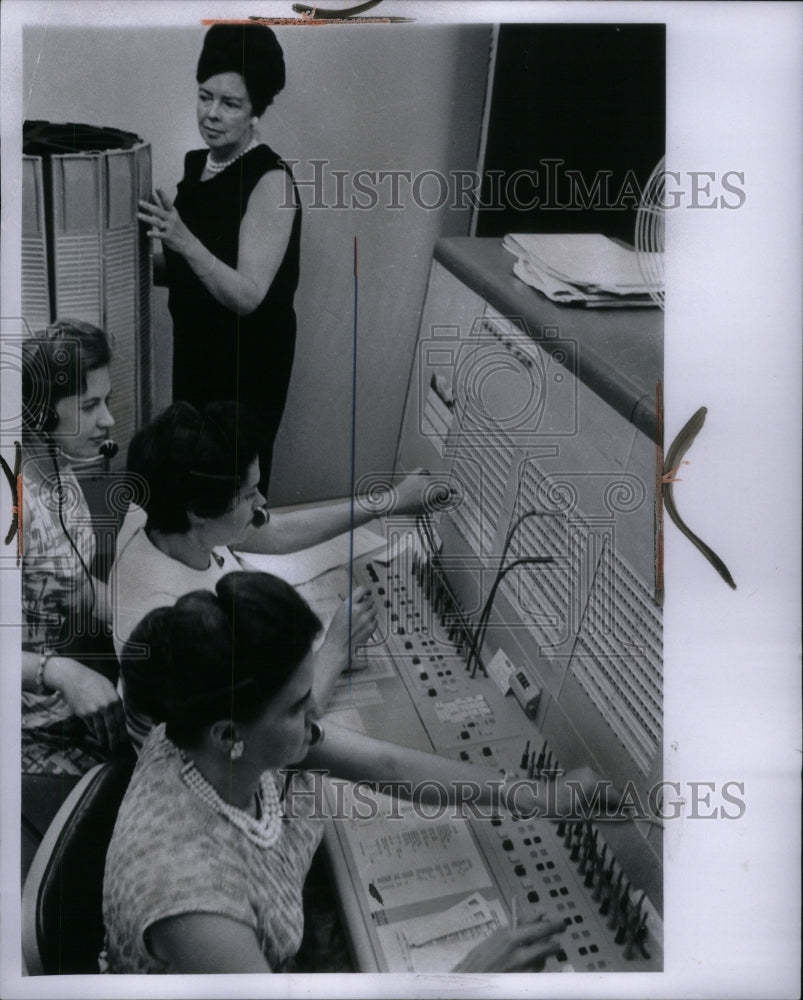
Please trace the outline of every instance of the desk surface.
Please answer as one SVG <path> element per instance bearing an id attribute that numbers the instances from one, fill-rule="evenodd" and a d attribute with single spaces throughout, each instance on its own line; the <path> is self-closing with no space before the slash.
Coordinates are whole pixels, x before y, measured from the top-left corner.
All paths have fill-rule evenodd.
<path id="1" fill-rule="evenodd" d="M 663 377 L 663 312 L 658 308 L 587 308 L 555 304 L 513 274 L 514 256 L 502 248 L 501 240 L 488 238 L 444 238 L 437 243 L 434 256 L 439 263 L 507 318 L 521 317 L 530 332 L 535 333 L 545 326 L 558 326 L 562 336 L 574 339 L 578 346 L 578 375 L 582 381 L 613 408 L 652 439 L 656 435 L 655 387 Z"/>

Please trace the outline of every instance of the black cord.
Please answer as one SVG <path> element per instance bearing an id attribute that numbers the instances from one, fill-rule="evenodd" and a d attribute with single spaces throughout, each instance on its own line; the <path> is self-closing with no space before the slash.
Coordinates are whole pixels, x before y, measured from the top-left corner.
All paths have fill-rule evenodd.
<path id="1" fill-rule="evenodd" d="M 504 543 L 495 576 L 490 592 L 495 592 L 495 588 L 504 564 L 504 561 L 516 530 L 527 517 L 534 515 L 539 512 L 529 511 L 519 517 L 509 529 Z M 477 644 L 477 640 L 481 633 L 484 617 L 488 608 L 488 599 L 480 614 L 474 636 L 473 650 L 477 660 L 471 677 L 475 676 L 477 665 L 481 666 L 482 672 L 486 674 L 485 668 L 481 661 Z M 471 667 L 471 655 L 467 659 L 467 669 Z"/>
<path id="2" fill-rule="evenodd" d="M 473 645 L 476 655 L 476 661 L 471 676 L 475 678 L 478 665 L 487 677 L 487 672 L 479 654 L 483 645 L 494 600 L 498 589 L 505 576 L 514 569 L 522 565 L 532 565 L 553 563 L 555 559 L 551 556 L 531 556 L 518 558 L 498 572 L 485 603 L 476 631 Z"/>
<path id="3" fill-rule="evenodd" d="M 489 591 L 489 595 L 479 617 L 472 647 L 476 660 L 471 676 L 475 677 L 477 666 L 487 673 L 479 655 L 483 642 L 495 595 L 502 578 L 510 569 L 514 568 L 513 564 L 504 569 L 504 562 L 515 534 L 521 524 L 530 517 L 554 516 L 560 516 L 560 512 L 530 510 L 519 516 L 514 522 L 509 529 L 503 546 L 494 581 Z M 553 562 L 553 557 L 528 557 L 534 564 Z M 467 668 L 471 667 L 471 655 L 467 660 Z M 520 561 L 514 565 L 522 565 Z"/>
<path id="4" fill-rule="evenodd" d="M 96 589 L 92 575 L 66 525 L 63 512 L 63 487 L 58 464 L 56 446 L 51 443 L 48 446 L 56 477 L 57 486 L 58 518 L 63 531 L 71 547 L 75 553 L 85 574 L 90 588 L 91 598 L 89 609 L 90 618 L 94 613 L 96 608 Z"/>

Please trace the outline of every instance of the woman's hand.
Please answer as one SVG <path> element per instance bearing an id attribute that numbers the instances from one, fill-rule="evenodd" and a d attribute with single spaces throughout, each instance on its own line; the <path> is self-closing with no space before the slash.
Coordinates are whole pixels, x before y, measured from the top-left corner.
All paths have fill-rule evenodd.
<path id="1" fill-rule="evenodd" d="M 604 815 L 608 811 L 615 811 L 622 799 L 621 794 L 609 780 L 604 779 L 590 767 L 585 766 L 568 772 L 557 779 L 557 809 L 560 814 L 568 817 L 593 819 L 595 814 L 600 812 Z"/>
<path id="2" fill-rule="evenodd" d="M 428 489 L 432 487 L 432 479 L 428 470 L 421 468 L 417 468 L 403 479 L 396 488 L 396 494 L 391 513 L 416 515 L 425 513 L 427 509 L 426 497 Z"/>
<path id="3" fill-rule="evenodd" d="M 146 234 L 150 237 L 160 239 L 165 246 L 185 256 L 198 241 L 186 226 L 170 200 L 161 189 L 156 188 L 153 201 L 140 200 L 137 218 L 151 227 Z"/>
<path id="4" fill-rule="evenodd" d="M 236 267 L 229 266 L 216 256 L 184 223 L 172 202 L 161 189 L 156 189 L 152 201 L 139 201 L 138 219 L 150 226 L 147 235 L 161 240 L 164 246 L 182 255 L 198 279 L 222 306 L 242 316 L 250 315 L 263 301 L 281 265 L 288 247 L 297 210 L 291 181 L 283 168 L 269 171 L 260 178 L 250 196 L 240 226 Z"/>
<path id="5" fill-rule="evenodd" d="M 103 749 L 113 752 L 128 741 L 123 707 L 114 686 L 107 678 L 77 661 L 67 657 L 53 656 L 46 661 L 43 680 L 47 687 L 60 691 L 74 714 L 83 720 L 96 740 Z"/>
<path id="6" fill-rule="evenodd" d="M 560 942 L 553 937 L 566 929 L 563 921 L 549 922 L 541 920 L 535 922 L 501 929 L 475 947 L 453 968 L 452 972 L 512 972 L 541 971 L 546 959 L 560 950 Z"/>
<path id="7" fill-rule="evenodd" d="M 443 475 L 435 477 L 426 469 L 418 467 L 405 477 L 395 489 L 395 496 L 391 513 L 417 515 L 433 509 L 442 509 L 449 506 L 454 496 L 454 490 Z"/>
<path id="8" fill-rule="evenodd" d="M 356 646 L 366 643 L 377 627 L 377 613 L 369 591 L 363 587 L 356 587 L 352 593 L 351 602 L 344 600 L 333 617 L 323 643 L 315 655 L 315 678 L 313 686 L 313 701 L 318 714 L 324 714 L 337 680 L 344 671 L 364 669 L 367 664 L 364 660 L 354 660 L 354 650 Z"/>
<path id="9" fill-rule="evenodd" d="M 536 779 L 518 778 L 508 782 L 504 795 L 505 807 L 512 813 L 523 817 L 545 815 L 551 818 L 556 816 L 577 819 L 592 818 L 596 815 L 609 815 L 618 808 L 622 795 L 608 780 L 604 779 L 591 768 L 585 766 L 550 779 Z"/>
<path id="10" fill-rule="evenodd" d="M 343 601 L 332 620 L 326 634 L 326 643 L 330 642 L 344 653 L 348 664 L 349 656 L 349 640 L 352 654 L 355 647 L 366 643 L 376 629 L 377 623 L 377 612 L 369 590 L 363 587 L 357 587 L 352 592 L 350 610 L 348 601 Z"/>

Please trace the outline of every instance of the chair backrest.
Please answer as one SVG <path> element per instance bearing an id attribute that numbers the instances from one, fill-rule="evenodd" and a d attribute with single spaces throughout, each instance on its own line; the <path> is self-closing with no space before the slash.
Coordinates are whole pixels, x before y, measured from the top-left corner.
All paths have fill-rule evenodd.
<path id="1" fill-rule="evenodd" d="M 135 759 L 126 757 L 101 764 L 89 771 L 74 788 L 54 818 L 37 850 L 25 881 L 22 900 L 22 938 L 23 956 L 28 975 L 82 974 L 98 972 L 98 955 L 103 946 L 102 892 L 105 857 L 118 811 L 133 769 Z"/>

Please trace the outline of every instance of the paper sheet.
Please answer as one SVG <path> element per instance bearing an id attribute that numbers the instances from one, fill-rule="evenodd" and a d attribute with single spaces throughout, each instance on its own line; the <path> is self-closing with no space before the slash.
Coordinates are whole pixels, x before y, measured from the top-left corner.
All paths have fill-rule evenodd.
<path id="1" fill-rule="evenodd" d="M 621 246 L 601 234 L 566 234 L 512 234 L 504 241 L 509 248 L 559 280 L 584 287 L 591 292 L 610 292 L 616 294 L 647 291 L 636 253 Z"/>
<path id="2" fill-rule="evenodd" d="M 512 663 L 501 648 L 499 648 L 487 667 L 488 676 L 493 680 L 503 695 L 507 693 L 510 689 L 510 677 L 515 668 Z"/>
<path id="3" fill-rule="evenodd" d="M 402 818 L 398 816 L 398 804 L 390 801 L 387 796 L 377 796 L 379 803 L 378 817 L 349 826 L 348 836 L 358 871 L 359 884 L 364 894 L 364 901 L 370 913 L 464 892 L 471 892 L 491 886 L 490 877 L 465 821 L 446 816 L 440 821 L 422 819 L 408 807 Z M 396 809 L 396 817 L 387 814 Z"/>
<path id="4" fill-rule="evenodd" d="M 268 555 L 243 552 L 236 555 L 254 568 L 280 577 L 293 585 L 298 585 L 309 581 L 330 569 L 348 564 L 350 556 L 356 558 L 381 546 L 386 542 L 384 536 L 378 532 L 376 527 L 363 526 L 353 531 L 353 551 L 351 548 L 349 531 L 318 545 L 286 555 Z"/>
<path id="5" fill-rule="evenodd" d="M 337 685 L 326 708 L 326 713 L 335 712 L 340 712 L 346 709 L 352 709 L 384 704 L 384 699 L 376 684 L 369 682 L 351 685 L 347 683 Z"/>
<path id="6" fill-rule="evenodd" d="M 448 909 L 378 927 L 377 933 L 390 969 L 394 971 L 421 972 L 447 972 L 481 941 L 509 922 L 500 902 L 496 899 L 488 901 L 479 892 L 472 895 Z"/>
<path id="7" fill-rule="evenodd" d="M 346 568 L 338 567 L 322 574 L 307 582 L 295 585 L 298 592 L 307 602 L 320 619 L 322 623 L 324 632 L 329 626 L 333 617 L 349 592 L 350 582 L 350 577 Z"/>
<path id="8" fill-rule="evenodd" d="M 354 708 L 345 708 L 340 710 L 327 712 L 327 717 L 339 725 L 357 732 L 366 733 L 366 727 L 358 709 Z"/>

